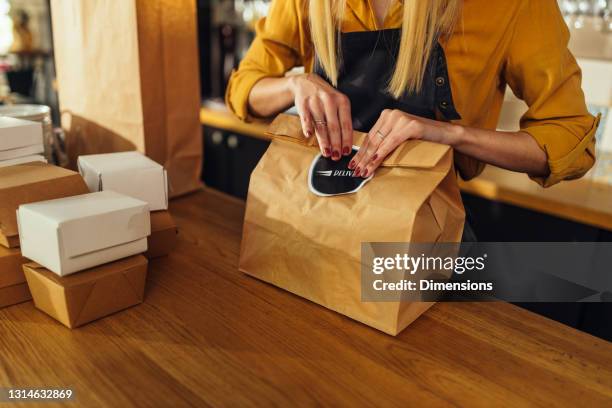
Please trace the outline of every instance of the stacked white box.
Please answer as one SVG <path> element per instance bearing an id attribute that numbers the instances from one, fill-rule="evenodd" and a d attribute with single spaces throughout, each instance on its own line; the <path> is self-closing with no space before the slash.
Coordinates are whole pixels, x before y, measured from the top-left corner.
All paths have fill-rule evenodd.
<path id="1" fill-rule="evenodd" d="M 86 183 L 91 191 L 114 191 L 148 202 L 150 211 L 164 210 L 168 209 L 168 193 L 167 174 L 164 167 L 140 153 L 135 151 L 81 156 L 78 160 L 78 168 Z"/>
<path id="2" fill-rule="evenodd" d="M 147 238 L 150 234 L 150 217 L 147 203 L 122 194 L 110 191 L 104 191 L 65 198 L 21 205 L 17 212 L 21 248 L 23 256 L 34 261 L 60 276 L 67 275 L 133 255 L 145 252 L 147 248 Z"/>
<path id="3" fill-rule="evenodd" d="M 40 156 L 44 150 L 42 128 L 41 123 L 8 117 L 0 116 L 0 166 L 12 165 L 6 163 L 16 161 L 22 164 L 24 159 L 31 161 L 44 161 L 44 157 Z"/>

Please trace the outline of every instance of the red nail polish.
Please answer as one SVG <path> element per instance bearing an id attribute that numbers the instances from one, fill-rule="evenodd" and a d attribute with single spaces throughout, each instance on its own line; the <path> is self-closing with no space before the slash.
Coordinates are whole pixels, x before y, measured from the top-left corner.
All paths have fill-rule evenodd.
<path id="1" fill-rule="evenodd" d="M 354 176 L 357 177 L 359 177 L 360 172 L 360 168 L 358 167 L 357 167 L 354 172 Z"/>
<path id="2" fill-rule="evenodd" d="M 348 165 L 348 168 L 351 170 L 353 170 L 355 166 L 355 164 L 354 160 L 351 160 Z"/>
<path id="3" fill-rule="evenodd" d="M 340 153 L 338 151 L 334 150 L 332 156 L 335 160 L 336 159 L 340 158 Z"/>
<path id="4" fill-rule="evenodd" d="M 326 147 L 324 150 L 324 156 L 326 157 L 330 156 L 331 152 L 330 148 Z"/>
<path id="5" fill-rule="evenodd" d="M 377 160 L 376 159 L 378 158 L 378 155 L 376 154 L 372 157 L 371 161 L 373 162 Z"/>
<path id="6" fill-rule="evenodd" d="M 360 177 L 365 178 L 367 178 L 368 174 L 368 172 L 367 167 L 365 170 L 364 168 L 364 173 L 360 175 Z"/>
<path id="7" fill-rule="evenodd" d="M 348 155 L 350 152 L 350 148 L 347 146 L 346 145 L 343 149 L 343 153 L 344 155 Z"/>

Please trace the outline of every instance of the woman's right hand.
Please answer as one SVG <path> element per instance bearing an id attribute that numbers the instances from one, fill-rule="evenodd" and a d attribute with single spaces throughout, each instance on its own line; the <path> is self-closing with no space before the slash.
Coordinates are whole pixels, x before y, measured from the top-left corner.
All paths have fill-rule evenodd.
<path id="1" fill-rule="evenodd" d="M 289 77 L 289 86 L 294 97 L 294 102 L 299 114 L 304 134 L 307 138 L 316 135 L 322 155 L 336 160 L 351 153 L 353 142 L 352 120 L 350 102 L 347 96 L 341 93 L 319 76 L 315 74 L 308 73 Z"/>

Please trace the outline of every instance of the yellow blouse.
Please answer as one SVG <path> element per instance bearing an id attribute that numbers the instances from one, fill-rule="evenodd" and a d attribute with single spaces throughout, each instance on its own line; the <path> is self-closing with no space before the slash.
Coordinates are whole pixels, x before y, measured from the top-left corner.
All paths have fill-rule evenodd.
<path id="1" fill-rule="evenodd" d="M 441 43 L 446 55 L 454 103 L 462 118 L 454 123 L 485 129 L 495 129 L 503 102 L 506 85 L 530 107 L 520 121 L 522 131 L 530 133 L 547 155 L 551 174 L 545 178 L 531 177 L 546 188 L 562 180 L 582 177 L 595 163 L 595 134 L 599 120 L 588 113 L 581 87 L 581 71 L 567 47 L 569 32 L 558 8 L 556 0 L 519 0 L 508 2 L 485 0 L 464 0 L 463 14 L 452 36 Z M 246 56 L 231 77 L 226 94 L 227 106 L 241 119 L 248 120 L 247 98 L 253 85 L 263 77 L 281 77 L 293 67 L 304 66 L 307 72 L 312 71 L 314 58 L 308 29 L 307 0 L 273 0 L 268 15 L 256 24 L 257 35 Z M 347 0 L 347 9 L 342 27 L 343 32 L 374 30 L 401 27 L 402 6 L 400 1 L 394 1 L 382 27 L 378 27 L 369 0 Z M 475 177 L 484 169 L 484 163 L 457 153 L 455 163 L 462 177 L 468 179 Z"/>

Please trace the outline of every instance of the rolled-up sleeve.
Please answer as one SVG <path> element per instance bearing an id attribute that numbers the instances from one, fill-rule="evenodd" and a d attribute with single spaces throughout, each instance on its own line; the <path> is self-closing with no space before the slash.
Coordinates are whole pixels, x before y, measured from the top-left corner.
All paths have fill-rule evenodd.
<path id="1" fill-rule="evenodd" d="M 547 155 L 550 173 L 547 177 L 530 177 L 544 187 L 550 186 L 563 180 L 579 178 L 585 174 L 595 163 L 595 134 L 600 119 L 589 114 L 581 86 L 581 71 L 575 59 L 568 49 L 569 31 L 562 17 L 555 0 L 525 1 L 517 17 L 511 42 L 508 51 L 504 76 L 516 96 L 524 100 L 530 108 L 521 119 L 521 130 L 531 135 Z"/>
<path id="2" fill-rule="evenodd" d="M 303 58 L 309 51 L 305 46 L 304 2 L 300 0 L 274 0 L 271 4 L 267 17 L 260 19 L 256 25 L 256 36 L 247 53 L 241 62 L 238 69 L 232 73 L 227 88 L 225 97 L 228 108 L 242 120 L 249 120 L 248 99 L 252 88 L 260 79 L 268 77 L 282 77 L 288 71 L 297 66 L 303 65 Z"/>

